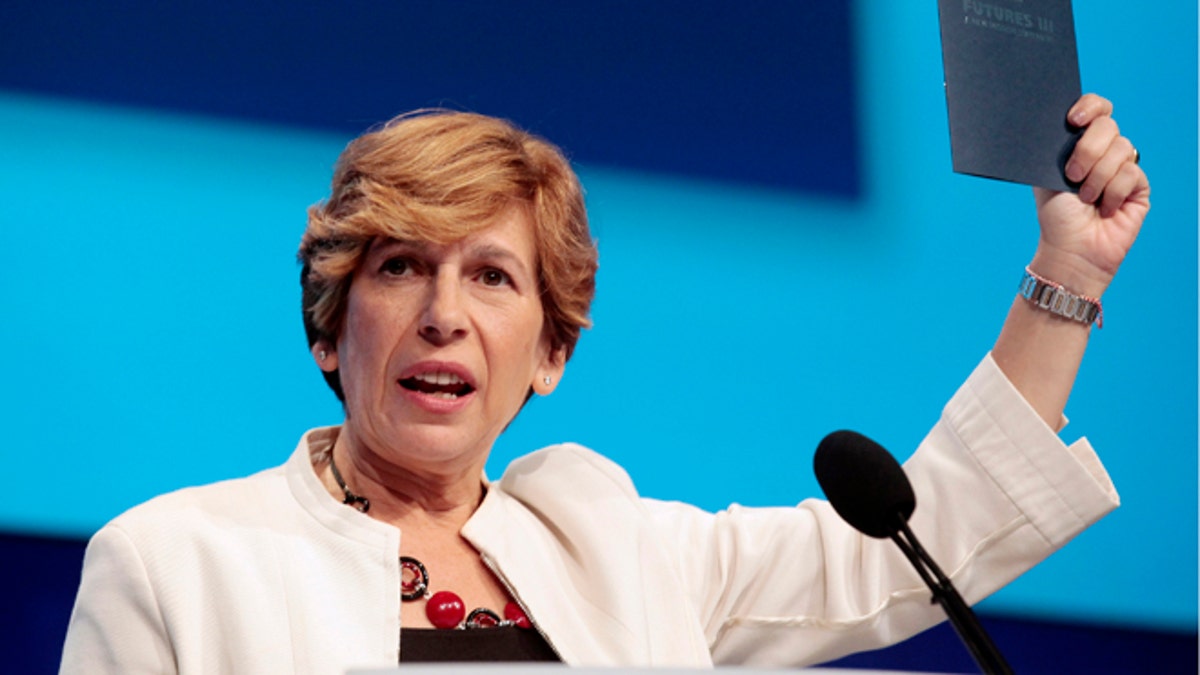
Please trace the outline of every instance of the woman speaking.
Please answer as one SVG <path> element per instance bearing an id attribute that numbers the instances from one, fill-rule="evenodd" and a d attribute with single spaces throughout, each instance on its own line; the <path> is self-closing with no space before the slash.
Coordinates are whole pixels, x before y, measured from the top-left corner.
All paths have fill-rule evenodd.
<path id="1" fill-rule="evenodd" d="M 255 475 L 164 495 L 121 514 L 90 541 L 61 665 L 64 673 L 334 673 L 411 661 L 534 660 L 605 666 L 805 665 L 901 640 L 943 619 L 918 577 L 891 543 L 860 536 L 817 499 L 786 508 L 738 508 L 718 513 L 640 497 L 623 470 L 591 450 L 566 443 L 516 459 L 495 481 L 483 474 L 492 445 L 529 398 L 554 392 L 588 317 L 597 263 L 578 180 L 557 148 L 498 119 L 437 110 L 404 116 L 351 142 L 337 164 L 328 200 L 312 208 L 300 249 L 303 320 L 314 360 L 345 409 L 343 424 L 307 431 L 286 463 Z M 1040 240 L 1000 335 L 906 466 L 922 506 L 912 525 L 970 602 L 976 602 L 1025 571 L 1117 505 L 1116 493 L 1086 440 L 1064 446 L 1056 434 L 1102 295 L 1132 244 L 1149 207 L 1149 185 L 1132 144 L 1118 132 L 1108 101 L 1089 94 L 1068 111 L 1068 122 L 1085 130 L 1065 170 L 1079 194 L 1035 190 Z"/>

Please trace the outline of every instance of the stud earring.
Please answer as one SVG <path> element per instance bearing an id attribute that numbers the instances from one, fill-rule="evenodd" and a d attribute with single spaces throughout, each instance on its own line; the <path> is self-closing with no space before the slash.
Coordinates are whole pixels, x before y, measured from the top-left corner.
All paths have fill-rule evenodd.
<path id="1" fill-rule="evenodd" d="M 324 350 L 320 350 L 319 353 L 319 360 L 323 362 L 325 361 L 328 355 L 326 351 Z"/>
<path id="2" fill-rule="evenodd" d="M 549 376 L 545 376 L 543 380 L 544 384 L 546 385 L 550 385 L 553 379 Z"/>

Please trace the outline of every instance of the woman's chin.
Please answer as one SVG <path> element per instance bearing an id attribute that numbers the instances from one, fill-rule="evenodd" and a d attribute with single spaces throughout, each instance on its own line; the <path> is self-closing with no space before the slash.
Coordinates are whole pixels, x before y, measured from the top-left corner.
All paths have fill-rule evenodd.
<path id="1" fill-rule="evenodd" d="M 481 434 L 479 430 L 464 429 L 459 425 L 417 423 L 404 425 L 387 435 L 377 450 L 388 461 L 403 465 L 419 464 L 429 466 L 452 465 L 485 461 L 497 434 Z"/>

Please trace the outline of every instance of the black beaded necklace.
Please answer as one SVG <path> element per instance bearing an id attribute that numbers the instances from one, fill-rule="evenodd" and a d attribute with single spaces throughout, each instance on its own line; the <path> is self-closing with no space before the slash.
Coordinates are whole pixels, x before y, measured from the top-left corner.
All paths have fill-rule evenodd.
<path id="1" fill-rule="evenodd" d="M 411 556 L 400 556 L 401 576 L 401 599 L 406 602 L 421 599 L 426 601 L 425 612 L 427 617 L 436 628 L 447 629 L 485 628 L 515 626 L 522 628 L 531 628 L 532 624 L 523 610 L 517 603 L 509 600 L 504 609 L 504 619 L 490 609 L 479 607 L 467 614 L 463 600 L 455 592 L 445 590 L 432 593 L 429 588 L 430 577 L 423 563 Z M 352 506 L 363 513 L 369 512 L 370 500 L 354 493 L 348 487 L 336 465 L 332 451 L 329 456 L 331 471 L 338 485 L 344 493 L 344 504 Z"/>
<path id="2" fill-rule="evenodd" d="M 343 503 L 352 506 L 363 513 L 368 513 L 370 506 L 370 502 L 367 498 L 354 494 L 348 487 L 336 465 L 332 450 L 330 450 L 330 467 L 335 480 L 344 493 L 344 498 Z"/>

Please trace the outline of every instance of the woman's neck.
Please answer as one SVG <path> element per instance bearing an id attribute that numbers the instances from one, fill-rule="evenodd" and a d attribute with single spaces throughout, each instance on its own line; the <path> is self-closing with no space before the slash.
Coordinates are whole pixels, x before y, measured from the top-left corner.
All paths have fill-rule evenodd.
<path id="1" fill-rule="evenodd" d="M 434 529 L 457 533 L 479 506 L 486 491 L 482 478 L 485 458 L 475 461 L 463 461 L 451 466 L 405 466 L 360 442 L 342 429 L 336 440 L 330 454 L 333 461 L 318 469 L 319 475 L 332 496 L 342 501 L 345 494 L 332 472 L 334 462 L 346 487 L 353 495 L 369 500 L 368 515 L 384 522 L 425 530 Z"/>

